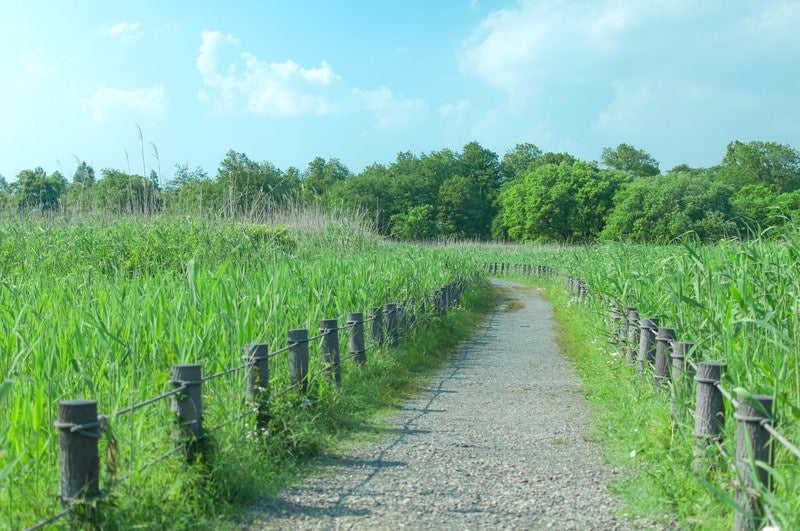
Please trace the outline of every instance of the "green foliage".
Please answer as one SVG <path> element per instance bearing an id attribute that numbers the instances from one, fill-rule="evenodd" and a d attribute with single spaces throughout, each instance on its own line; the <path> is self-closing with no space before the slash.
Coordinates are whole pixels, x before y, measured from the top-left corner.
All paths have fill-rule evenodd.
<path id="1" fill-rule="evenodd" d="M 724 158 L 718 169 L 718 178 L 737 189 L 749 185 L 761 185 L 777 192 L 791 192 L 800 188 L 800 152 L 788 145 L 772 142 L 754 141 L 745 143 L 738 141 L 734 141 L 729 144 Z"/>
<path id="2" fill-rule="evenodd" d="M 613 197 L 625 177 L 617 172 L 600 170 L 592 164 L 584 162 L 571 163 L 565 161 L 559 164 L 544 164 L 531 171 L 522 179 L 509 184 L 502 190 L 498 201 L 500 212 L 493 226 L 494 236 L 499 237 L 505 236 L 514 241 L 591 241 L 599 235 L 605 224 L 605 220 L 612 207 Z"/>
<path id="3" fill-rule="evenodd" d="M 350 172 L 348 168 L 336 158 L 326 160 L 321 157 L 317 157 L 309 163 L 307 168 L 302 177 L 302 198 L 307 201 L 313 201 L 317 199 L 335 184 L 343 181 L 350 176 Z"/>
<path id="4" fill-rule="evenodd" d="M 705 241 L 713 241 L 736 233 L 737 227 L 732 220 L 734 213 L 730 203 L 733 190 L 704 174 L 671 173 L 665 176 L 656 176 L 646 179 L 636 179 L 626 185 L 615 198 L 615 206 L 601 235 L 605 239 L 629 239 L 641 242 L 668 242 L 691 234 Z"/>
<path id="5" fill-rule="evenodd" d="M 11 185 L 17 205 L 23 209 L 40 209 L 46 211 L 54 210 L 58 207 L 60 198 L 66 188 L 66 179 L 57 171 L 48 176 L 43 168 L 39 167 L 33 170 L 23 170 L 17 176 L 17 180 Z"/>
<path id="6" fill-rule="evenodd" d="M 296 175 L 285 175 L 277 168 L 269 162 L 259 163 L 251 160 L 243 153 L 229 150 L 219 166 L 216 180 L 221 194 L 222 203 L 220 207 L 227 213 L 231 215 L 254 212 L 270 203 L 283 203 L 296 196 L 299 191 L 299 183 L 296 179 Z"/>
<path id="7" fill-rule="evenodd" d="M 628 144 L 622 143 L 614 149 L 607 147 L 603 149 L 602 156 L 602 160 L 605 165 L 613 169 L 630 172 L 632 175 L 640 177 L 650 177 L 660 174 L 659 163 L 651 155 Z"/>
<path id="8" fill-rule="evenodd" d="M 53 417 L 56 400 L 77 397 L 97 398 L 100 412 L 109 414 L 170 389 L 169 366 L 174 363 L 202 363 L 205 375 L 241 365 L 242 345 L 254 342 L 268 343 L 271 353 L 286 345 L 289 328 L 316 328 L 321 318 L 339 317 L 391 301 L 422 298 L 458 275 L 469 275 L 477 266 L 474 258 L 454 251 L 390 244 L 368 232 L 358 219 L 343 220 L 302 211 L 284 227 L 191 217 L 108 218 L 10 217 L 0 218 L 0 288 L 4 302 L 0 311 L 0 383 L 1 410 L 0 431 L 0 528 L 23 528 L 61 509 L 54 490 L 58 477 Z M 343 397 L 322 388 L 308 415 L 298 415 L 284 433 L 288 440 L 274 440 L 275 450 L 260 454 L 242 441 L 249 418 L 213 434 L 212 460 L 198 468 L 181 466 L 176 457 L 139 475 L 136 471 L 147 461 L 171 448 L 169 429 L 173 421 L 168 407 L 152 406 L 110 421 L 119 443 L 117 475 L 134 474 L 119 506 L 119 528 L 150 527 L 172 521 L 193 529 L 224 512 L 227 504 L 255 494 L 268 482 L 285 473 L 272 458 L 291 468 L 291 460 L 318 451 L 333 435 L 319 435 L 318 424 L 342 431 L 336 412 L 346 420 L 350 414 L 325 401 Z M 203 415 L 206 427 L 217 426 L 243 410 L 244 370 L 204 384 L 210 402 Z M 286 356 L 272 358 L 270 369 L 275 390 L 289 386 Z M 402 385 L 387 371 L 375 396 L 359 395 L 359 402 L 378 402 Z M 314 356 L 311 371 L 319 372 L 321 361 Z M 114 480 L 103 471 L 103 489 Z M 345 374 L 347 386 L 365 374 L 350 377 Z M 222 459 L 231 469 L 216 467 Z M 275 398 L 276 412 L 284 399 Z M 446 352 L 438 342 L 436 353 Z"/>
<path id="9" fill-rule="evenodd" d="M 504 183 L 515 179 L 524 177 L 536 164 L 543 153 L 538 147 L 530 143 L 524 143 L 522 144 L 517 144 L 514 149 L 509 151 L 503 156 L 500 167 Z"/>
<path id="10" fill-rule="evenodd" d="M 392 236 L 399 239 L 417 241 L 430 239 L 436 237 L 439 232 L 436 217 L 436 209 L 431 205 L 421 205 L 410 208 L 406 213 L 393 215 L 391 220 L 392 224 Z"/>
<path id="11" fill-rule="evenodd" d="M 117 170 L 106 168 L 101 171 L 101 177 L 92 188 L 92 195 L 95 203 L 107 211 L 132 214 L 148 214 L 156 212 L 159 208 L 161 201 L 157 194 L 157 183 L 141 176 L 125 173 Z"/>
<path id="12" fill-rule="evenodd" d="M 773 237 L 777 237 L 794 228 L 792 221 L 800 218 L 800 189 L 787 193 L 777 192 L 773 189 L 762 184 L 748 184 L 737 190 L 730 199 L 731 204 L 737 216 L 741 217 L 745 225 L 759 229 L 758 231 L 769 229 L 768 233 Z"/>
<path id="13" fill-rule="evenodd" d="M 441 231 L 443 235 L 465 238 L 477 238 L 488 239 L 492 213 L 483 196 L 480 182 L 477 178 L 455 175 L 446 180 L 439 189 L 437 218 L 441 224 Z"/>

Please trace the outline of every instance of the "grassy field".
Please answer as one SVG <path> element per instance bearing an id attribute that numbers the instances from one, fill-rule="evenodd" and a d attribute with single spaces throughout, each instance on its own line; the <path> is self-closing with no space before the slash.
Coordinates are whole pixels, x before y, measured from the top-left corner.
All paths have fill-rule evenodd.
<path id="1" fill-rule="evenodd" d="M 721 242 L 714 245 L 685 244 L 669 246 L 610 244 L 598 246 L 551 248 L 495 247 L 482 251 L 497 261 L 547 265 L 587 281 L 592 294 L 585 308 L 563 299 L 564 285 L 561 280 L 549 290 L 565 325 L 566 348 L 584 369 L 583 376 L 601 410 L 598 430 L 609 448 L 613 462 L 628 469 L 628 478 L 616 487 L 628 496 L 633 510 L 653 514 L 672 514 L 684 525 L 708 528 L 731 527 L 734 508 L 728 495 L 732 493 L 737 474 L 722 460 L 707 479 L 692 476 L 693 422 L 690 418 L 674 425 L 670 420 L 668 400 L 609 347 L 608 301 L 638 308 L 642 316 L 660 316 L 662 325 L 675 328 L 678 340 L 695 342 L 694 360 L 723 361 L 729 365 L 722 384 L 735 394 L 738 389 L 774 396 L 779 429 L 796 445 L 800 440 L 800 321 L 798 315 L 800 288 L 800 239 L 796 236 L 780 241 Z M 785 529 L 800 527 L 800 461 L 779 445 L 775 448 L 774 493 L 763 492 L 775 521 Z M 730 455 L 735 455 L 735 423 L 729 415 L 722 448 Z"/>
<path id="2" fill-rule="evenodd" d="M 194 218 L 115 219 L 83 218 L 73 220 L 8 217 L 0 222 L 0 289 L 3 303 L 0 307 L 0 528 L 22 528 L 58 511 L 57 433 L 54 424 L 58 399 L 96 398 L 100 413 L 111 413 L 171 389 L 169 367 L 173 363 L 202 363 L 204 375 L 241 365 L 243 344 L 254 342 L 269 343 L 271 352 L 287 344 L 288 328 L 309 328 L 313 336 L 322 318 L 338 318 L 343 325 L 345 314 L 390 302 L 423 297 L 457 277 L 476 271 L 475 257 L 454 251 L 390 243 L 379 238 L 362 223 L 346 218 L 295 215 L 289 218 L 268 220 L 268 224 Z M 226 462 L 251 464 L 214 468 L 215 482 L 203 481 L 204 471 L 174 475 L 175 462 L 141 475 L 136 472 L 143 464 L 171 447 L 171 415 L 167 401 L 114 420 L 110 426 L 119 448 L 114 463 L 116 476 L 134 475 L 124 488 L 134 488 L 133 504 L 115 496 L 104 502 L 129 515 L 106 525 L 124 527 L 133 523 L 163 526 L 168 513 L 188 513 L 167 527 L 197 526 L 196 514 L 215 515 L 220 500 L 241 500 L 258 473 L 281 474 L 274 464 L 264 462 L 265 451 L 258 458 L 242 444 L 244 421 L 214 434 L 214 443 L 232 456 Z M 243 410 L 244 370 L 206 383 L 205 426 L 214 426 Z M 283 455 L 298 457 L 315 452 L 320 439 L 307 432 L 309 423 L 292 424 L 287 417 L 340 416 L 342 411 L 296 413 L 296 409 L 276 400 L 275 409 L 285 408 L 282 425 Z M 286 356 L 271 360 L 276 390 L 289 385 Z M 338 398 L 323 381 L 315 389 L 320 403 L 334 403 Z M 312 373 L 321 366 L 312 344 Z M 113 452 L 104 436 L 100 452 Z M 105 489 L 112 475 L 104 469 Z M 171 512 L 163 508 L 171 503 L 179 510 Z"/>
<path id="3" fill-rule="evenodd" d="M 564 329 L 563 345 L 581 370 L 590 397 L 599 406 L 597 432 L 609 449 L 609 459 L 628 472 L 614 488 L 628 497 L 632 511 L 668 516 L 689 527 L 729 526 L 733 515 L 727 499 L 736 477 L 723 460 L 710 476 L 700 481 L 692 475 L 692 422 L 671 423 L 668 401 L 614 353 L 608 342 L 608 301 L 638 308 L 643 316 L 657 315 L 684 340 L 696 342 L 695 359 L 726 361 L 725 387 L 775 396 L 780 429 L 793 441 L 800 441 L 799 271 L 800 239 L 651 246 L 619 244 L 579 247 L 547 247 L 489 244 L 415 245 L 386 242 L 358 220 L 303 211 L 261 220 L 233 221 L 191 217 L 50 219 L 7 217 L 0 222 L 0 461 L 0 528 L 22 528 L 58 511 L 57 439 L 54 424 L 58 399 L 96 397 L 101 413 L 110 413 L 170 389 L 170 363 L 202 363 L 205 375 L 241 364 L 242 344 L 265 341 L 273 351 L 285 345 L 289 327 L 316 330 L 320 320 L 398 300 L 423 297 L 457 276 L 471 274 L 487 261 L 546 265 L 587 280 L 592 294 L 587 305 L 576 305 L 564 296 L 563 280 L 552 280 L 548 289 Z M 407 358 L 375 357 L 366 369 L 377 387 L 363 385 L 361 369 L 348 367 L 343 377 L 352 394 L 337 394 L 321 381 L 313 409 L 287 399 L 275 404 L 282 424 L 274 426 L 271 447 L 241 443 L 244 422 L 214 433 L 216 462 L 209 467 L 188 467 L 170 459 L 143 474 L 135 473 L 148 460 L 171 447 L 171 414 L 165 402 L 113 421 L 111 428 L 119 446 L 115 475 L 134 474 L 105 502 L 116 516 L 105 526 L 218 527 L 232 505 L 259 495 L 344 429 L 357 424 L 367 406 L 381 407 L 375 396 L 399 397 L 422 353 L 439 363 L 454 339 L 440 333 L 421 338 Z M 799 526 L 800 466 L 795 458 L 778 448 L 769 503 L 775 520 L 787 529 Z M 243 372 L 207 383 L 206 426 L 215 426 L 242 408 Z M 276 389 L 289 384 L 286 358 L 272 360 Z M 734 454 L 733 421 L 728 421 L 723 447 Z M 312 349 L 312 371 L 320 367 Z M 114 476 L 104 469 L 105 481 Z"/>

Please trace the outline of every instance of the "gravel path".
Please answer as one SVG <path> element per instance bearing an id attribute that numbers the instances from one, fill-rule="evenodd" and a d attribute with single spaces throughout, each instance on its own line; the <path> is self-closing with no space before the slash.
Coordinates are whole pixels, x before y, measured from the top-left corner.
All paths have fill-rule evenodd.
<path id="1" fill-rule="evenodd" d="M 605 492 L 605 485 L 614 473 L 602 461 L 600 448 L 587 440 L 589 408 L 572 365 L 557 352 L 551 306 L 532 289 L 498 280 L 505 296 L 486 323 L 417 397 L 407 402 L 390 422 L 384 442 L 346 451 L 341 457 L 322 459 L 319 472 L 296 486 L 284 489 L 276 499 L 264 500 L 248 515 L 248 529 L 593 529 L 628 529 L 642 526 L 613 515 L 615 501 Z"/>

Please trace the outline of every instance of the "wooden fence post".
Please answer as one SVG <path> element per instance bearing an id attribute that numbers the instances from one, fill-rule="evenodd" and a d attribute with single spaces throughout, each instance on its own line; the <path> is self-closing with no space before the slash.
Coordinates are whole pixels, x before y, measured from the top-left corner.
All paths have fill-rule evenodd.
<path id="1" fill-rule="evenodd" d="M 672 343 L 676 338 L 674 329 L 665 327 L 658 327 L 655 339 L 656 341 L 655 355 L 654 376 L 658 385 L 665 388 L 668 384 L 670 374 L 669 367 L 670 358 L 667 353 L 672 349 Z"/>
<path id="2" fill-rule="evenodd" d="M 609 310 L 609 318 L 611 329 L 611 336 L 610 341 L 618 346 L 621 338 L 621 325 L 623 316 L 616 304 L 612 303 L 612 304 Z"/>
<path id="3" fill-rule="evenodd" d="M 627 336 L 628 342 L 626 354 L 626 360 L 629 364 L 633 364 L 635 360 L 635 356 L 639 345 L 639 314 L 637 308 L 630 308 L 628 314 L 628 325 Z"/>
<path id="4" fill-rule="evenodd" d="M 735 517 L 735 531 L 760 530 L 763 511 L 761 500 L 763 491 L 771 488 L 769 474 L 765 468 L 756 464 L 760 462 L 772 467 L 772 452 L 770 434 L 764 428 L 761 422 L 772 421 L 773 397 L 766 395 L 753 395 L 744 397 L 740 394 L 737 408 L 734 414 L 737 423 L 736 442 L 736 466 L 739 483 L 736 493 L 736 501 L 742 511 L 737 511 Z"/>
<path id="5" fill-rule="evenodd" d="M 308 392 L 309 342 L 308 329 L 290 329 L 288 332 L 290 377 L 293 385 L 299 385 L 300 389 L 303 394 Z"/>
<path id="6" fill-rule="evenodd" d="M 639 326 L 640 330 L 639 337 L 640 341 L 639 345 L 638 362 L 638 368 L 640 373 L 644 373 L 650 361 L 654 359 L 654 332 L 657 326 L 657 320 L 654 318 L 644 318 L 639 320 Z"/>
<path id="7" fill-rule="evenodd" d="M 399 335 L 397 313 L 397 307 L 395 303 L 388 303 L 383 306 L 384 313 L 386 320 L 386 331 L 387 339 L 392 347 L 399 345 Z"/>
<path id="8" fill-rule="evenodd" d="M 251 364 L 247 375 L 246 392 L 248 399 L 248 404 L 256 410 L 256 427 L 259 434 L 266 434 L 270 417 L 269 403 L 270 399 L 269 374 L 269 353 L 267 344 L 258 343 L 244 345 L 244 357 Z"/>
<path id="9" fill-rule="evenodd" d="M 369 309 L 370 329 L 370 338 L 381 346 L 385 342 L 383 319 L 383 312 L 381 307 L 373 307 Z"/>
<path id="10" fill-rule="evenodd" d="M 689 342 L 673 342 L 671 357 L 671 410 L 672 418 L 677 421 L 684 418 L 685 412 L 684 406 L 688 395 L 690 378 L 689 366 L 686 360 L 687 355 L 693 347 L 693 343 Z"/>
<path id="11" fill-rule="evenodd" d="M 100 424 L 97 414 L 97 402 L 93 400 L 63 400 L 58 402 L 58 419 L 55 424 L 58 430 L 60 477 L 60 499 L 64 505 L 96 499 L 99 495 L 99 465 L 98 442 L 101 436 L 99 429 Z M 78 507 L 76 513 L 79 519 L 86 521 L 94 519 L 97 513 L 90 507 Z"/>
<path id="12" fill-rule="evenodd" d="M 710 445 L 720 440 L 725 420 L 725 406 L 722 394 L 716 385 L 720 380 L 727 366 L 724 362 L 699 362 L 697 372 L 694 379 L 696 383 L 696 392 L 695 415 L 696 419 L 694 434 L 696 438 L 696 443 L 694 469 L 696 473 L 700 474 L 704 472 L 706 467 L 705 463 Z"/>
<path id="13" fill-rule="evenodd" d="M 322 338 L 320 349 L 329 374 L 335 382 L 336 387 L 341 387 L 340 351 L 338 329 L 338 319 L 333 319 L 324 319 L 320 321 L 319 334 L 325 334 Z"/>
<path id="14" fill-rule="evenodd" d="M 202 367 L 198 364 L 177 364 L 172 366 L 172 385 L 176 388 L 185 386 L 186 390 L 172 397 L 172 409 L 176 417 L 178 428 L 176 432 L 176 438 L 185 446 L 187 461 L 192 464 L 200 454 L 200 442 L 203 436 Z"/>
<path id="15" fill-rule="evenodd" d="M 364 333 L 364 320 L 363 313 L 357 312 L 347 314 L 347 323 L 352 326 L 348 341 L 348 351 L 358 365 L 363 365 L 366 363 L 366 353 Z"/>

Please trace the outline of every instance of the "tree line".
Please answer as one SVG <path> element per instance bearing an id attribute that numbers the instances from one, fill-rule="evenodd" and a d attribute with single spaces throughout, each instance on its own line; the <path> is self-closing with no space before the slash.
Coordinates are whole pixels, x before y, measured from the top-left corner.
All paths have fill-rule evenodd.
<path id="1" fill-rule="evenodd" d="M 380 233 L 400 239 L 423 240 L 443 237 L 524 242 L 591 242 L 601 240 L 670 241 L 690 234 L 705 241 L 760 232 L 777 235 L 789 230 L 800 215 L 800 152 L 789 145 L 762 141 L 732 141 L 719 164 L 709 168 L 696 168 L 683 164 L 662 173 L 655 157 L 626 143 L 603 150 L 600 162 L 580 160 L 568 153 L 544 152 L 531 143 L 521 143 L 501 156 L 473 141 L 458 151 L 447 149 L 417 155 L 403 151 L 389 164 L 374 163 L 355 175 L 339 159 L 316 157 L 302 170 L 292 166 L 283 171 L 269 162 L 258 162 L 230 149 L 211 178 L 203 169 L 177 165 L 173 177 L 164 184 L 155 170 L 144 176 L 107 168 L 98 175 L 86 162 L 80 163 L 70 183 L 58 170 L 48 175 L 42 168 L 22 170 L 10 184 L 0 177 L 0 207 L 6 211 L 75 212 L 96 211 L 130 214 L 152 214 L 165 211 L 210 212 L 233 216 L 257 212 L 268 205 L 302 202 L 332 209 L 359 211 L 373 218 Z"/>

